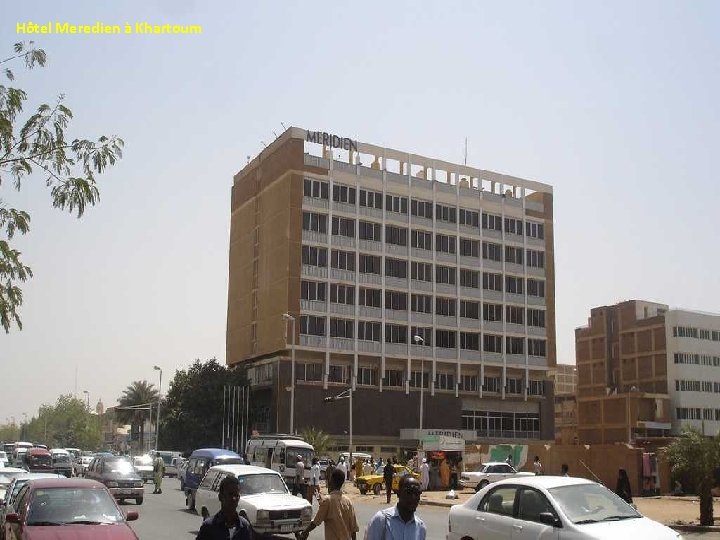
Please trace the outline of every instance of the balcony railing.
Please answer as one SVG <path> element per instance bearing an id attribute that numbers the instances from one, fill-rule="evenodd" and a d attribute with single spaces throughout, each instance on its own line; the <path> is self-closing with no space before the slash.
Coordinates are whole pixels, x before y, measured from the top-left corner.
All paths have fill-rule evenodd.
<path id="1" fill-rule="evenodd" d="M 385 343 L 385 353 L 389 355 L 407 355 L 408 349 L 407 344 Z"/>
<path id="2" fill-rule="evenodd" d="M 505 265 L 505 271 L 508 273 L 523 275 L 524 269 L 523 265 L 514 263 L 506 262 Z"/>
<path id="3" fill-rule="evenodd" d="M 311 300 L 307 300 L 301 299 L 301 311 L 307 311 L 325 313 L 326 311 L 326 302 L 324 301 Z"/>
<path id="4" fill-rule="evenodd" d="M 460 286 L 460 296 L 464 297 L 479 298 L 481 297 L 482 293 L 479 288 L 465 287 Z"/>
<path id="5" fill-rule="evenodd" d="M 333 246 L 338 246 L 354 248 L 355 246 L 355 239 L 351 237 L 340 235 L 332 235 L 331 240 Z"/>
<path id="6" fill-rule="evenodd" d="M 422 358 L 432 358 L 433 354 L 432 351 L 432 347 L 423 345 L 417 345 L 413 344 L 411 347 L 411 352 L 413 357 Z"/>
<path id="7" fill-rule="evenodd" d="M 328 240 L 327 234 L 314 231 L 302 230 L 302 240 L 308 242 L 312 242 L 316 243 L 327 244 Z"/>
<path id="8" fill-rule="evenodd" d="M 311 166 L 325 169 L 329 169 L 330 164 L 329 160 L 316 156 L 308 154 L 304 154 L 304 164 Z"/>
<path id="9" fill-rule="evenodd" d="M 444 359 L 457 359 L 457 349 L 453 348 L 436 347 L 436 357 Z"/>
<path id="10" fill-rule="evenodd" d="M 487 271 L 490 270 L 498 271 L 499 272 L 503 270 L 503 266 L 502 262 L 490 259 L 483 259 L 481 264 L 482 264 L 483 269 Z"/>
<path id="11" fill-rule="evenodd" d="M 383 211 L 380 209 L 362 206 L 359 206 L 359 214 L 363 216 L 367 216 L 382 219 L 383 215 Z"/>
<path id="12" fill-rule="evenodd" d="M 464 360 L 479 361 L 480 359 L 480 352 L 475 350 L 461 349 L 460 352 L 460 358 Z"/>
<path id="13" fill-rule="evenodd" d="M 401 310 L 385 309 L 385 315 L 386 319 L 401 321 L 407 321 L 408 317 L 408 312 Z"/>
<path id="14" fill-rule="evenodd" d="M 433 251 L 419 248 L 411 248 L 412 257 L 416 258 L 420 258 L 430 260 L 432 260 L 433 256 Z"/>
<path id="15" fill-rule="evenodd" d="M 436 294 L 442 294 L 455 296 L 457 289 L 456 285 L 447 284 L 443 283 L 436 283 Z"/>
<path id="16" fill-rule="evenodd" d="M 503 333 L 503 323 L 500 321 L 482 321 L 482 329 L 484 332 Z"/>
<path id="17" fill-rule="evenodd" d="M 368 240 L 359 240 L 359 246 L 360 250 L 365 251 L 378 252 L 382 252 L 382 243 L 376 241 Z"/>
<path id="18" fill-rule="evenodd" d="M 386 276 L 385 280 L 385 284 L 387 288 L 392 288 L 407 289 L 408 285 L 408 281 L 407 278 L 403 278 L 391 277 Z"/>
<path id="19" fill-rule="evenodd" d="M 300 344 L 301 346 L 321 348 L 325 348 L 326 340 L 325 336 L 308 335 L 302 334 L 300 336 Z"/>
<path id="20" fill-rule="evenodd" d="M 502 364 L 503 362 L 503 357 L 501 353 L 482 351 L 481 356 L 483 361 L 491 363 L 495 363 Z"/>
<path id="21" fill-rule="evenodd" d="M 502 240 L 502 232 L 494 229 L 482 229 L 482 235 L 483 239 L 488 240 Z"/>
<path id="22" fill-rule="evenodd" d="M 457 323 L 456 317 L 450 316 L 436 315 L 435 321 L 436 325 L 447 326 L 452 327 L 456 327 Z"/>
<path id="23" fill-rule="evenodd" d="M 446 231 L 455 232 L 457 229 L 457 224 L 440 220 L 436 220 L 435 222 L 436 230 L 441 231 L 439 230 Z"/>
<path id="24" fill-rule="evenodd" d="M 382 282 L 382 276 L 378 274 L 366 273 L 359 273 L 358 278 L 358 282 L 366 284 L 373 284 L 380 285 Z"/>
<path id="25" fill-rule="evenodd" d="M 520 365 L 522 366 L 526 364 L 525 355 L 521 354 L 506 354 L 506 363 L 510 365 Z"/>
<path id="26" fill-rule="evenodd" d="M 321 267 L 310 265 L 302 265 L 302 275 L 307 276 L 315 277 L 326 278 L 328 274 L 327 267 Z"/>
<path id="27" fill-rule="evenodd" d="M 457 259 L 456 254 L 438 251 L 437 253 L 436 251 L 436 260 L 442 262 L 456 263 Z"/>
<path id="28" fill-rule="evenodd" d="M 355 305 L 350 305 L 338 303 L 330 303 L 330 312 L 334 314 L 338 314 L 345 315 L 354 316 L 355 310 Z"/>
<path id="29" fill-rule="evenodd" d="M 528 356 L 528 364 L 534 366 L 547 366 L 547 358 L 545 357 Z"/>
<path id="30" fill-rule="evenodd" d="M 382 318 L 382 309 L 373 307 L 363 306 L 358 306 L 358 313 L 360 317 L 380 319 Z"/>
<path id="31" fill-rule="evenodd" d="M 459 260 L 458 264 L 464 267 L 472 269 L 476 269 L 480 267 L 480 263 L 481 259 L 479 257 L 465 256 L 459 256 Z"/>
<path id="32" fill-rule="evenodd" d="M 305 196 L 303 199 L 303 206 L 306 207 L 322 209 L 328 209 L 329 203 L 327 199 L 318 198 Z"/>
<path id="33" fill-rule="evenodd" d="M 540 297 L 529 295 L 527 297 L 527 303 L 528 305 L 539 306 L 543 306 L 546 304 L 545 299 L 544 297 Z"/>
<path id="34" fill-rule="evenodd" d="M 410 286 L 414 291 L 421 291 L 432 292 L 432 282 L 417 280 L 412 279 Z"/>
<path id="35" fill-rule="evenodd" d="M 368 353 L 375 353 L 380 354 L 382 349 L 381 348 L 381 342 L 370 341 L 358 340 L 357 345 L 358 343 L 358 351 Z"/>
<path id="36" fill-rule="evenodd" d="M 536 337 L 546 337 L 547 333 L 547 329 L 541 327 L 531 326 L 527 325 L 527 331 L 528 335 Z"/>
<path id="37" fill-rule="evenodd" d="M 333 201 L 333 211 L 349 214 L 356 214 L 357 212 L 356 206 L 352 204 L 337 202 Z"/>
<path id="38" fill-rule="evenodd" d="M 386 243 L 386 253 L 392 255 L 396 255 L 400 256 L 407 257 L 408 253 L 408 246 L 402 246 L 390 243 Z"/>
<path id="39" fill-rule="evenodd" d="M 525 304 L 525 296 L 521 294 L 510 293 L 506 293 L 505 296 L 505 302 L 509 303 L 520 304 L 522 305 Z"/>
<path id="40" fill-rule="evenodd" d="M 433 324 L 433 316 L 431 313 L 415 312 L 411 312 L 411 323 L 417 325 L 418 323 L 427 324 Z"/>
<path id="41" fill-rule="evenodd" d="M 545 269 L 543 268 L 533 267 L 529 266 L 526 268 L 527 274 L 527 275 L 537 277 L 544 277 L 545 275 Z"/>
<path id="42" fill-rule="evenodd" d="M 500 291 L 484 289 L 482 294 L 484 301 L 488 301 L 503 302 L 503 293 Z"/>
<path id="43" fill-rule="evenodd" d="M 355 272 L 343 269 L 331 268 L 330 274 L 332 279 L 342 281 L 351 282 L 355 282 Z"/>
<path id="44" fill-rule="evenodd" d="M 354 339 L 348 338 L 330 337 L 330 349 L 350 350 L 350 351 L 354 350 Z"/>

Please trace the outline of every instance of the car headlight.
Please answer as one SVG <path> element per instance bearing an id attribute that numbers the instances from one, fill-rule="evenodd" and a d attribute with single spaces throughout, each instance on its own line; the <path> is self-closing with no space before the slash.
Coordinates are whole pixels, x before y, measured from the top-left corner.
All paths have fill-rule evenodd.
<path id="1" fill-rule="evenodd" d="M 312 508 L 311 506 L 307 506 L 302 509 L 301 514 L 301 518 L 304 519 L 311 519 L 312 517 Z"/>
<path id="2" fill-rule="evenodd" d="M 108 488 L 114 488 L 118 487 L 118 483 L 115 481 L 108 481 L 107 480 L 106 485 Z"/>
<path id="3" fill-rule="evenodd" d="M 258 510 L 256 514 L 256 519 L 259 520 L 269 520 L 269 510 Z"/>

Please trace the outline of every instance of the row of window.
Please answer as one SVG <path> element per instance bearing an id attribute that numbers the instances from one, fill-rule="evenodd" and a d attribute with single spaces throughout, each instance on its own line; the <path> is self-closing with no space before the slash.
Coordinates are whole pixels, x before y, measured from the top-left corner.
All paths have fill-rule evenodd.
<path id="1" fill-rule="evenodd" d="M 502 231 L 504 226 L 505 233 L 527 236 L 544 240 L 544 224 L 530 221 L 524 222 L 520 219 L 512 218 L 503 218 L 497 214 L 482 213 L 482 218 L 479 211 L 456 207 L 424 200 L 411 198 L 409 206 L 410 214 L 417 217 L 433 219 L 433 208 L 436 221 L 459 224 L 471 227 L 479 227 L 481 224 L 483 229 Z M 320 180 L 304 179 L 304 196 L 313 198 L 329 200 L 329 183 Z M 340 184 L 333 184 L 332 201 L 352 205 L 356 204 L 357 188 Z M 359 189 L 359 206 L 373 208 L 383 210 L 383 193 L 365 189 Z M 384 198 L 385 207 L 388 212 L 393 212 L 408 215 L 408 197 L 390 194 L 386 194 Z"/>
<path id="2" fill-rule="evenodd" d="M 539 436 L 540 430 L 540 421 L 539 414 L 535 413 L 513 412 L 505 412 L 478 410 L 462 410 L 462 429 L 477 431 L 480 437 L 505 437 L 534 438 Z"/>
<path id="3" fill-rule="evenodd" d="M 676 391 L 685 392 L 697 392 L 720 393 L 720 382 L 691 380 L 675 380 L 675 387 Z"/>
<path id="4" fill-rule="evenodd" d="M 676 410 L 676 420 L 701 420 L 720 421 L 720 409 L 716 408 L 698 408 L 678 407 Z"/>
<path id="5" fill-rule="evenodd" d="M 409 344 L 411 337 L 413 343 L 417 342 L 427 346 L 455 349 L 481 351 L 487 352 L 523 355 L 527 352 L 528 356 L 546 357 L 546 341 L 542 339 L 507 336 L 487 333 L 434 329 L 430 327 L 412 327 L 396 324 L 385 324 L 383 336 L 383 326 L 380 322 L 368 321 L 359 321 L 330 317 L 328 330 L 326 330 L 326 317 L 302 315 L 300 319 L 300 333 L 304 335 L 325 336 L 329 333 L 329 337 L 354 339 L 356 334 L 358 340 L 402 344 Z M 422 342 L 416 341 L 415 336 L 422 338 Z"/>
<path id="6" fill-rule="evenodd" d="M 708 366 L 720 367 L 720 357 L 703 354 L 691 353 L 674 353 L 674 363 L 677 364 L 703 365 Z"/>
<path id="7" fill-rule="evenodd" d="M 693 327 L 675 326 L 673 328 L 673 337 L 684 337 L 716 341 L 720 341 L 720 330 L 712 330 Z"/>

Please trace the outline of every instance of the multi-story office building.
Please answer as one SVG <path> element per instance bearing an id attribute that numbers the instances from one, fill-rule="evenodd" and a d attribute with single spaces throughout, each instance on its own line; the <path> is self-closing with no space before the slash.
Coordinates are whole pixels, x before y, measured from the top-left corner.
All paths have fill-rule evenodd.
<path id="1" fill-rule="evenodd" d="M 720 316 L 680 310 L 670 310 L 667 305 L 634 300 L 592 309 L 588 327 L 576 328 L 576 354 L 578 370 L 578 429 L 581 443 L 631 441 L 638 437 L 659 437 L 679 434 L 683 426 L 690 425 L 715 435 L 720 425 Z"/>
<path id="2" fill-rule="evenodd" d="M 414 438 L 417 428 L 450 431 L 466 439 L 553 439 L 553 390 L 546 369 L 555 365 L 555 322 L 552 188 L 548 185 L 321 133 L 291 127 L 235 176 L 232 195 L 227 351 L 227 364 L 246 366 L 253 388 L 253 403 L 258 431 L 287 431 L 290 427 L 291 396 L 294 392 L 294 427 L 317 426 L 343 440 L 349 430 L 349 412 L 342 402 L 324 403 L 322 399 L 352 387 L 355 441 L 366 447 L 374 442 L 393 444 Z M 291 344 L 295 343 L 295 386 L 292 382 Z M 295 336 L 289 323 L 286 313 L 295 320 Z"/>
<path id="3" fill-rule="evenodd" d="M 555 407 L 555 441 L 565 444 L 572 444 L 577 442 L 577 403 L 576 399 L 577 385 L 577 369 L 575 365 L 571 364 L 557 364 L 554 375 L 554 385 L 555 395 L 554 399 Z"/>

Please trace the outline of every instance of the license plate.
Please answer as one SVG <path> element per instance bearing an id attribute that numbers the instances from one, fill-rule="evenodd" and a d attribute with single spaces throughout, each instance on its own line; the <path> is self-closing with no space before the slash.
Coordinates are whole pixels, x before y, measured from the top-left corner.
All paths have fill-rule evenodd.
<path id="1" fill-rule="evenodd" d="M 293 530 L 293 525 L 291 524 L 284 524 L 280 526 L 280 532 L 283 533 L 292 532 Z"/>

